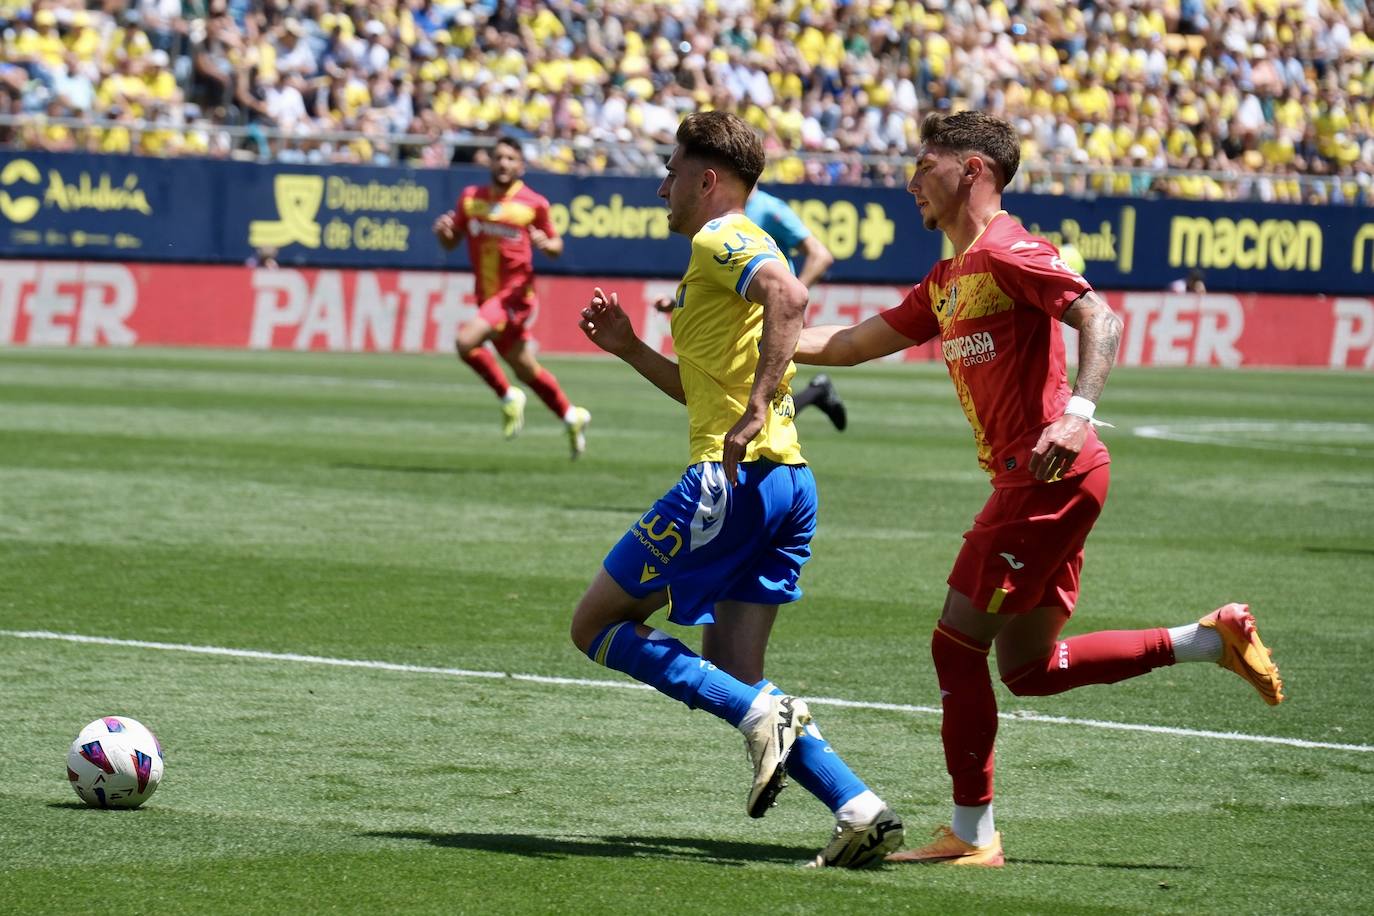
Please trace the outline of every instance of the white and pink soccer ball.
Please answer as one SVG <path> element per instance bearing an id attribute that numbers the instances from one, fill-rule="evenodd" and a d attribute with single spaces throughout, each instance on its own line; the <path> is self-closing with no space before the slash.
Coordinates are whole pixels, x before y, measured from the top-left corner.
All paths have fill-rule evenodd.
<path id="1" fill-rule="evenodd" d="M 107 716 L 87 724 L 72 744 L 67 757 L 68 778 L 77 795 L 89 806 L 103 808 L 137 808 L 154 793 L 163 775 L 163 757 L 161 745 L 151 731 L 135 719 L 121 716 Z"/>

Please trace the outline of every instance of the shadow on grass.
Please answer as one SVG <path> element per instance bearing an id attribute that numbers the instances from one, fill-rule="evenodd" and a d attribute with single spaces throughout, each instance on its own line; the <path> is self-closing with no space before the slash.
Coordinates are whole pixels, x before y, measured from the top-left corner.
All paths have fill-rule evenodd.
<path id="1" fill-rule="evenodd" d="M 333 469 L 374 471 L 392 473 L 436 474 L 455 475 L 471 473 L 471 469 L 452 467 L 435 467 L 429 466 L 372 464 L 345 462 L 337 462 L 330 465 Z"/>
<path id="2" fill-rule="evenodd" d="M 1366 556 L 1374 556 L 1374 548 L 1352 547 L 1319 547 L 1307 546 L 1302 549 L 1309 553 Z"/>
<path id="3" fill-rule="evenodd" d="M 1079 861 L 1045 860 L 1007 856 L 1006 861 L 1008 865 L 1037 865 L 1094 868 L 1131 871 L 1190 871 L 1194 868 L 1188 865 L 1168 864 L 1121 863 Z"/>
<path id="4" fill-rule="evenodd" d="M 140 808 L 131 809 L 127 808 L 90 806 L 80 801 L 72 802 L 53 802 L 47 803 L 46 807 L 57 810 L 75 810 L 101 812 L 117 812 L 122 815 L 128 815 L 132 813 L 143 814 L 146 809 Z"/>
<path id="5" fill-rule="evenodd" d="M 716 865 L 739 866 L 763 862 L 797 864 L 812 859 L 815 848 L 756 843 L 729 842 L 689 837 L 634 836 L 567 836 L 509 835 L 466 833 L 438 833 L 426 831 L 365 832 L 364 836 L 425 842 L 437 847 L 500 853 L 540 859 L 558 859 L 579 857 L 675 859 Z M 1008 864 L 1094 868 L 1127 871 L 1190 871 L 1193 866 L 1172 864 L 1126 863 L 1051 860 L 1007 857 Z"/>
<path id="6" fill-rule="evenodd" d="M 796 864 L 815 856 L 815 848 L 755 843 L 730 842 L 688 837 L 626 836 L 571 836 L 505 835 L 470 833 L 439 833 L 424 831 L 367 832 L 365 836 L 425 842 L 438 847 L 502 853 L 533 858 L 558 859 L 574 857 L 651 858 L 685 860 L 719 865 L 736 866 L 764 862 Z"/>

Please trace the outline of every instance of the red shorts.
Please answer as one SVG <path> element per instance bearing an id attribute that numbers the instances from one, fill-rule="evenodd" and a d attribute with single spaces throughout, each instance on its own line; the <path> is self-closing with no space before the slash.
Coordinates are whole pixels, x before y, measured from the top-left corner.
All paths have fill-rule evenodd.
<path id="1" fill-rule="evenodd" d="M 523 289 L 494 296 L 481 303 L 478 310 L 479 317 L 494 329 L 493 343 L 497 351 L 503 355 L 520 343 L 533 339 L 531 328 L 534 322 L 537 303 L 533 297 L 527 297 Z"/>
<path id="2" fill-rule="evenodd" d="M 951 588 L 971 598 L 973 606 L 989 613 L 1020 614 L 1041 607 L 1058 607 L 1071 614 L 1077 600 L 1084 543 L 1104 504 L 1109 486 L 1109 465 L 1104 464 L 1082 475 L 1051 483 L 996 489 L 974 521 L 947 581 Z"/>

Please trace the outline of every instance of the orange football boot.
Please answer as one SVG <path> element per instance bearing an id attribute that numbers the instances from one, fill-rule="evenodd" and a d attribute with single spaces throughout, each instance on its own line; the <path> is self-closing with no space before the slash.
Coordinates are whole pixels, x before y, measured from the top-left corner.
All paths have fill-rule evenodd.
<path id="1" fill-rule="evenodd" d="M 1222 655 L 1217 664 L 1234 672 L 1252 685 L 1268 705 L 1278 705 L 1284 698 L 1282 681 L 1277 667 L 1272 660 L 1272 651 L 1265 646 L 1258 635 L 1254 618 L 1245 604 L 1230 603 L 1205 616 L 1198 621 L 1199 626 L 1214 629 L 1222 639 Z"/>
<path id="2" fill-rule="evenodd" d="M 886 856 L 886 861 L 892 863 L 923 863 L 993 867 L 1003 867 L 1005 862 L 1001 833 L 995 833 L 992 842 L 984 846 L 976 846 L 962 840 L 947 826 L 940 826 L 934 833 L 934 840 L 921 848 L 896 852 Z"/>

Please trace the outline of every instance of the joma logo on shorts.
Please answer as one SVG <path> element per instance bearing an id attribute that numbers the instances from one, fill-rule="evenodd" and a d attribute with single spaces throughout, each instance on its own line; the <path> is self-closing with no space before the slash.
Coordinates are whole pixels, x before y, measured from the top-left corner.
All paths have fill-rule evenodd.
<path id="1" fill-rule="evenodd" d="M 965 366 L 992 361 L 996 356 L 995 344 L 992 335 L 988 332 L 976 332 L 971 334 L 951 338 L 942 342 L 942 351 L 944 359 L 949 363 L 962 361 Z"/>

